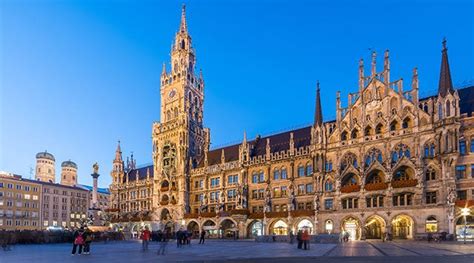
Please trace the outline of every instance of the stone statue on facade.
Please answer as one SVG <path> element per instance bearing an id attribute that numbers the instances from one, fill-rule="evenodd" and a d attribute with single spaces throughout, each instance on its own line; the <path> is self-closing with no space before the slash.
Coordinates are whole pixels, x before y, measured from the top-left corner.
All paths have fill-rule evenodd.
<path id="1" fill-rule="evenodd" d="M 294 187 L 290 187 L 291 190 L 289 199 L 290 207 L 290 211 L 296 210 L 296 205 L 297 207 L 295 193 Z"/>
<path id="2" fill-rule="evenodd" d="M 223 191 L 221 191 L 219 199 L 219 210 L 217 211 L 224 211 L 225 201 L 225 192 Z"/>
<path id="3" fill-rule="evenodd" d="M 236 208 L 241 209 L 242 207 L 242 193 L 241 188 L 239 184 L 237 184 L 236 195 Z"/>
<path id="4" fill-rule="evenodd" d="M 314 208 L 316 213 L 318 213 L 320 209 L 320 203 L 319 194 L 317 193 L 315 193 L 313 201 Z"/>
<path id="5" fill-rule="evenodd" d="M 449 187 L 447 198 L 447 202 L 448 206 L 454 206 L 456 198 L 457 198 L 457 194 L 455 190 L 456 189 L 450 188 Z"/>
<path id="6" fill-rule="evenodd" d="M 271 212 L 272 210 L 272 209 L 271 192 L 269 188 L 266 189 L 265 199 L 265 203 L 264 212 Z"/>
<path id="7" fill-rule="evenodd" d="M 247 204 L 248 198 L 247 200 L 248 196 L 248 186 L 246 185 L 243 186 L 242 195 L 242 206 L 243 208 L 247 208 L 248 206 L 248 202 Z"/>

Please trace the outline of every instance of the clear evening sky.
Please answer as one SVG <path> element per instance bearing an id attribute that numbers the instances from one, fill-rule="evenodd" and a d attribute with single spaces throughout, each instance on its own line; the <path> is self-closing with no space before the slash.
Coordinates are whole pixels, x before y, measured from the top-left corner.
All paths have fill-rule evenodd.
<path id="1" fill-rule="evenodd" d="M 348 93 L 357 91 L 358 59 L 365 58 L 367 74 L 370 70 L 370 49 L 379 52 L 378 69 L 382 68 L 384 49 L 390 49 L 391 63 L 391 79 L 404 78 L 404 87 L 409 90 L 413 66 L 419 68 L 421 97 L 435 93 L 439 76 L 442 38 L 447 37 L 452 76 L 456 87 L 474 79 L 474 18 L 473 1 L 258 1 L 217 1 L 186 1 L 188 26 L 197 52 L 198 68 L 202 68 L 206 84 L 204 118 L 205 126 L 210 127 L 213 147 L 241 141 L 244 129 L 251 138 L 308 124 L 313 121 L 316 80 L 320 80 L 324 120 L 334 119 L 336 90 L 341 90 L 344 102 Z M 163 61 L 169 63 L 170 46 L 179 25 L 182 1 L 135 1 L 3 0 L 0 4 L 0 127 L 0 169 L 29 177 L 37 152 L 47 150 L 56 156 L 57 180 L 61 161 L 71 159 L 79 165 L 79 183 L 91 184 L 91 165 L 97 161 L 100 165 L 99 185 L 105 187 L 111 182 L 109 175 L 117 141 L 121 139 L 124 158 L 133 151 L 138 164 L 151 163 L 151 126 L 153 121 L 159 121 L 159 80 Z"/>

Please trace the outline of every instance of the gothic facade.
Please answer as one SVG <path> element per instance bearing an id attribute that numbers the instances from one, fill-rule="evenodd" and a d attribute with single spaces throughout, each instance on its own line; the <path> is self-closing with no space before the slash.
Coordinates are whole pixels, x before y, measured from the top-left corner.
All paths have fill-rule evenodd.
<path id="1" fill-rule="evenodd" d="M 456 235 L 461 207 L 471 205 L 474 193 L 474 159 L 470 156 L 474 149 L 474 136 L 471 100 L 474 90 L 470 87 L 457 90 L 453 88 L 449 66 L 446 42 L 443 42 L 441 69 L 438 94 L 420 99 L 417 68 L 414 68 L 409 89 L 404 89 L 403 79 L 391 80 L 389 51 L 384 52 L 383 70 L 377 72 L 376 53 L 372 54 L 370 74 L 366 76 L 363 59 L 359 64 L 359 87 L 348 95 L 348 105 L 342 105 L 339 91 L 337 95 L 336 120 L 323 121 L 318 82 L 316 93 L 314 122 L 311 126 L 250 140 L 244 135 L 241 143 L 210 151 L 210 130 L 203 126 L 204 80 L 201 72 L 195 72 L 196 56 L 188 30 L 183 6 L 181 21 L 171 52 L 171 68 L 169 72 L 164 64 L 161 76 L 161 102 L 160 121 L 152 124 L 152 151 L 153 165 L 136 168 L 133 158 L 124 165 L 119 144 L 113 164 L 111 191 L 111 205 L 116 225 L 134 231 L 146 224 L 155 229 L 174 231 L 183 227 L 195 233 L 206 229 L 212 236 L 230 236 L 249 237 L 272 234 L 283 235 L 308 227 L 313 234 L 349 232 L 351 239 L 380 238 L 386 231 L 396 238 L 417 238 L 432 232 L 445 232 Z"/>

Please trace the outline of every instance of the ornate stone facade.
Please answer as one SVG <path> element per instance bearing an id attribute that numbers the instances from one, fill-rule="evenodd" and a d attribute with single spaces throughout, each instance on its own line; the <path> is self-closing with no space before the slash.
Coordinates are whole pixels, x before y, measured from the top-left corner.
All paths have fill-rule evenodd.
<path id="1" fill-rule="evenodd" d="M 203 229 L 216 236 L 236 235 L 243 237 L 275 233 L 281 235 L 303 228 L 309 228 L 313 234 L 348 232 L 352 239 L 379 238 L 387 231 L 395 238 L 414 238 L 432 232 L 455 233 L 456 222 L 459 217 L 459 193 L 463 194 L 465 199 L 473 199 L 466 188 L 474 187 L 474 178 L 462 173 L 460 166 L 472 163 L 467 148 L 471 141 L 472 108 L 470 101 L 473 87 L 457 90 L 453 88 L 448 62 L 446 42 L 443 42 L 441 71 L 438 95 L 419 99 L 418 72 L 414 68 L 409 91 L 403 88 L 403 79 L 391 81 L 389 51 L 385 52 L 382 72 L 377 71 L 376 56 L 373 52 L 369 76 L 365 74 L 363 59 L 359 64 L 359 85 L 357 90 L 348 95 L 348 105 L 342 106 L 339 91 L 336 102 L 336 120 L 323 122 L 318 82 L 314 125 L 274 135 L 247 140 L 245 132 L 241 144 L 210 150 L 210 130 L 203 127 L 204 83 L 202 73 L 195 73 L 196 58 L 188 31 L 183 7 L 180 27 L 171 50 L 171 72 L 164 65 L 161 77 L 161 122 L 154 123 L 152 132 L 153 148 L 153 165 L 135 169 L 133 158 L 125 170 L 119 144 L 111 174 L 113 181 L 111 186 L 112 208 L 116 212 L 115 221 L 123 224 L 134 221 L 152 225 L 154 229 L 176 230 L 181 227 L 197 233 Z"/>

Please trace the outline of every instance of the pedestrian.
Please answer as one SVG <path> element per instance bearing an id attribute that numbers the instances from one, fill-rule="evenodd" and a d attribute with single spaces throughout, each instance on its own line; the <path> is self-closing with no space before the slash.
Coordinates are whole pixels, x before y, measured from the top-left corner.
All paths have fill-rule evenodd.
<path id="1" fill-rule="evenodd" d="M 164 233 L 159 233 L 161 234 L 161 238 L 159 239 L 159 243 L 160 245 L 157 254 L 160 255 L 165 255 L 165 252 L 167 244 L 169 240 L 169 234 L 166 230 Z"/>
<path id="2" fill-rule="evenodd" d="M 290 231 L 289 236 L 290 240 L 290 244 L 293 244 L 294 242 L 294 236 L 293 231 Z"/>
<path id="3" fill-rule="evenodd" d="M 93 237 L 92 231 L 88 228 L 86 226 L 86 228 L 83 235 L 84 241 L 84 249 L 83 254 L 88 255 L 90 254 L 90 247 Z"/>
<path id="4" fill-rule="evenodd" d="M 176 234 L 177 246 L 178 248 L 181 247 L 182 243 L 182 239 L 183 231 L 180 229 L 179 229 Z"/>
<path id="5" fill-rule="evenodd" d="M 308 230 L 304 230 L 303 235 L 302 233 L 302 238 L 303 242 L 304 250 L 308 250 L 309 248 L 309 244 L 310 236 Z"/>
<path id="6" fill-rule="evenodd" d="M 142 251 L 146 251 L 148 250 L 148 246 L 151 235 L 151 233 L 148 228 L 148 226 L 145 226 L 145 228 L 142 232 L 140 237 L 142 240 Z"/>
<path id="7" fill-rule="evenodd" d="M 83 238 L 84 231 L 84 227 L 81 227 L 79 230 L 75 231 L 74 235 L 73 236 L 73 244 L 72 255 L 75 255 L 76 253 L 77 247 L 78 249 L 78 253 L 79 255 L 82 254 L 82 251 L 84 243 L 84 236 Z"/>
<path id="8" fill-rule="evenodd" d="M 275 232 L 273 232 L 272 237 L 272 241 L 275 242 L 276 242 L 276 236 Z"/>
<path id="9" fill-rule="evenodd" d="M 299 230 L 297 234 L 297 245 L 298 243 L 297 247 L 298 249 L 302 249 L 303 240 L 302 239 L 302 230 Z"/>
<path id="10" fill-rule="evenodd" d="M 199 244 L 204 244 L 205 240 L 206 231 L 205 233 L 204 229 L 202 232 L 201 230 Z"/>

